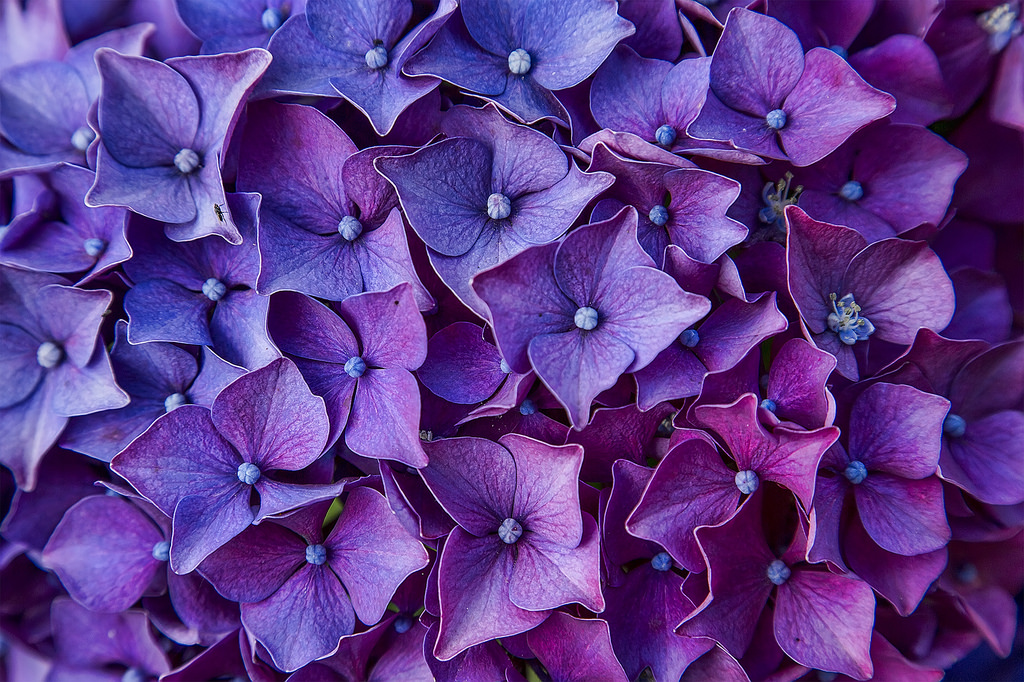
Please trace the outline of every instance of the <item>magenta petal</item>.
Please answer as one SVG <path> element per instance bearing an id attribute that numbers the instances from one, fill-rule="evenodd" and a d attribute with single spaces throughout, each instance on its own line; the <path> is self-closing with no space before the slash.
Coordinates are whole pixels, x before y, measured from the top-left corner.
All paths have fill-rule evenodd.
<path id="1" fill-rule="evenodd" d="M 877 470 L 905 478 L 920 479 L 930 476 L 936 472 L 942 441 L 942 425 L 950 404 L 942 397 L 922 392 L 910 386 L 878 383 L 867 388 L 855 402 L 850 416 L 848 452 L 851 459 L 862 461 L 872 471 Z"/>
<path id="2" fill-rule="evenodd" d="M 262 469 L 301 470 L 319 457 L 325 447 L 328 422 L 322 399 L 312 394 L 299 371 L 290 360 L 280 359 L 263 368 L 243 376 L 224 389 L 214 403 L 212 417 L 217 429 L 232 442 L 246 461 L 257 465 Z"/>
<path id="3" fill-rule="evenodd" d="M 576 445 L 554 446 L 517 434 L 505 434 L 498 442 L 512 453 L 516 466 L 514 499 L 511 517 L 521 521 L 531 536 L 543 537 L 546 541 L 564 544 L 567 548 L 580 544 L 583 531 L 580 512 L 578 480 L 583 458 L 583 447 Z"/>
<path id="4" fill-rule="evenodd" d="M 353 633 L 355 622 L 352 606 L 339 580 L 328 567 L 308 564 L 301 568 L 276 592 L 266 600 L 241 606 L 241 619 L 246 628 L 267 650 L 275 666 L 287 672 L 291 672 L 314 660 L 326 657 L 336 650 L 342 637 Z"/>
<path id="5" fill-rule="evenodd" d="M 531 649 L 554 679 L 577 682 L 588 680 L 601 680 L 605 682 L 627 682 L 627 677 L 613 651 L 608 623 L 599 619 L 579 619 L 565 613 L 556 612 L 542 624 L 527 634 L 527 641 Z"/>
<path id="6" fill-rule="evenodd" d="M 944 547 L 951 537 L 943 504 L 942 485 L 938 478 L 932 477 L 922 480 L 909 480 L 886 474 L 871 472 L 861 484 L 854 486 L 854 493 L 860 518 L 869 535 L 885 550 L 902 555 L 916 555 L 934 551 Z"/>
<path id="7" fill-rule="evenodd" d="M 447 540 L 439 560 L 438 585 L 441 597 L 441 624 L 434 655 L 442 661 L 448 660 L 470 647 L 497 637 L 503 637 L 527 631 L 544 621 L 548 617 L 548 612 L 523 610 L 510 601 L 509 595 L 514 566 L 513 553 L 494 535 L 483 538 L 474 538 L 460 528 L 454 528 Z"/>
<path id="8" fill-rule="evenodd" d="M 969 423 L 965 436 L 960 439 L 947 439 L 940 462 L 940 472 L 943 478 L 954 483 L 986 502 L 994 504 L 1016 504 L 1024 499 L 1024 469 L 1020 465 L 1020 443 L 1024 442 L 1024 414 L 1015 410 L 1004 410 Z"/>
<path id="9" fill-rule="evenodd" d="M 829 376 L 836 366 L 836 359 L 829 353 L 820 351 L 802 338 L 795 338 L 786 342 L 775 357 L 769 370 L 769 381 L 765 396 L 776 403 L 776 413 L 780 418 L 795 422 L 808 429 L 829 425 L 834 417 L 835 401 L 825 385 Z"/>
<path id="10" fill-rule="evenodd" d="M 495 533 L 503 520 L 510 517 L 513 511 L 516 476 L 516 464 L 511 454 L 499 444 L 480 438 L 458 438 L 434 441 L 425 447 L 429 458 L 429 465 L 419 471 L 428 487 L 444 508 L 461 526 L 474 535 L 482 537 Z"/>
<path id="11" fill-rule="evenodd" d="M 508 588 L 510 598 L 515 605 L 530 610 L 551 609 L 569 603 L 579 603 L 594 612 L 602 612 L 605 606 L 600 584 L 599 548 L 600 540 L 597 530 L 597 524 L 589 514 L 583 514 L 583 538 L 577 547 L 565 546 L 548 540 L 541 535 L 525 537 L 517 546 L 519 550 Z"/>
<path id="12" fill-rule="evenodd" d="M 153 547 L 164 539 L 158 527 L 134 505 L 120 497 L 90 496 L 69 509 L 51 536 L 43 553 L 43 562 L 59 576 L 63 584 L 77 601 L 92 610 L 116 613 L 131 607 L 139 598 L 164 564 L 153 556 Z"/>
<path id="13" fill-rule="evenodd" d="M 250 488 L 238 482 L 236 477 L 235 485 L 212 495 L 187 495 L 178 502 L 173 515 L 170 556 L 172 570 L 180 574 L 191 572 L 211 553 L 241 532 L 251 524 L 254 517 L 249 504 Z"/>
<path id="14" fill-rule="evenodd" d="M 362 356 L 369 364 L 384 367 L 399 367 L 410 371 L 418 368 L 425 358 L 427 347 L 426 330 L 414 298 L 412 285 L 403 282 L 389 291 L 367 293 L 347 298 L 339 306 L 339 310 L 352 327 L 362 346 Z"/>
<path id="15" fill-rule="evenodd" d="M 862 581 L 825 572 L 796 570 L 788 581 L 777 589 L 775 615 L 776 639 L 783 650 L 799 663 L 822 670 L 839 672 L 861 680 L 869 679 L 873 674 L 869 649 L 874 620 L 875 600 L 871 588 Z"/>
<path id="16" fill-rule="evenodd" d="M 199 572 L 210 581 L 221 595 L 230 600 L 240 602 L 255 602 L 264 600 L 274 593 L 286 580 L 303 565 L 306 542 L 294 532 L 274 522 L 268 522 L 255 526 L 251 526 L 206 558 L 199 567 Z"/>
<path id="17" fill-rule="evenodd" d="M 383 616 L 396 590 L 405 578 L 428 565 L 428 556 L 423 546 L 406 531 L 390 509 L 384 496 L 370 488 L 356 488 L 348 496 L 341 516 L 324 545 L 328 551 L 328 562 L 345 586 L 359 619 L 365 623 L 375 623 Z"/>

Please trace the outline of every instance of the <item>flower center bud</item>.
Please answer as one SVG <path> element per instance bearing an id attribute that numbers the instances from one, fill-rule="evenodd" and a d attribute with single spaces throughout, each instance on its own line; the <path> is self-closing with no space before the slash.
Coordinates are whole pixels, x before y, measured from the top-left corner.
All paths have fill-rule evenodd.
<path id="1" fill-rule="evenodd" d="M 383 68 L 388 64 L 389 56 L 387 49 L 382 45 L 376 45 L 365 53 L 365 62 L 368 68 L 376 70 Z"/>
<path id="2" fill-rule="evenodd" d="M 50 369 L 55 367 L 61 363 L 65 356 L 63 348 L 54 342 L 46 341 L 39 345 L 36 355 L 38 364 L 45 369 Z"/>
<path id="3" fill-rule="evenodd" d="M 136 667 L 129 667 L 122 675 L 119 682 L 145 682 L 149 677 L 144 671 Z"/>
<path id="4" fill-rule="evenodd" d="M 500 362 L 500 369 L 504 374 L 508 374 L 512 373 L 512 369 L 505 359 L 503 357 Z"/>
<path id="5" fill-rule="evenodd" d="M 200 166 L 200 158 L 196 151 L 189 148 L 183 148 L 174 156 L 174 165 L 181 174 L 186 175 L 191 173 Z"/>
<path id="6" fill-rule="evenodd" d="M 283 24 L 284 17 L 279 9 L 273 8 L 266 8 L 261 15 L 261 23 L 264 29 L 269 32 L 274 32 Z"/>
<path id="7" fill-rule="evenodd" d="M 993 54 L 999 53 L 1008 45 L 1011 40 L 1022 32 L 1022 25 L 1019 19 L 1019 10 L 1014 8 L 1012 3 L 1007 2 L 997 6 L 979 15 L 977 19 L 978 25 L 989 34 L 988 43 L 989 51 Z"/>
<path id="8" fill-rule="evenodd" d="M 252 485 L 260 479 L 261 473 L 260 469 L 255 464 L 244 462 L 238 466 L 237 472 L 237 476 L 240 481 L 247 485 Z"/>
<path id="9" fill-rule="evenodd" d="M 167 396 L 164 402 L 165 412 L 169 412 L 187 403 L 188 401 L 186 396 L 181 393 L 176 392 Z"/>
<path id="10" fill-rule="evenodd" d="M 767 571 L 767 577 L 774 585 L 779 586 L 785 583 L 791 575 L 791 570 L 783 561 L 776 559 L 769 564 Z"/>
<path id="11" fill-rule="evenodd" d="M 167 561 L 169 557 L 170 542 L 165 540 L 155 543 L 152 549 L 152 556 L 155 560 L 163 562 Z"/>
<path id="12" fill-rule="evenodd" d="M 89 126 L 83 126 L 75 130 L 71 138 L 71 144 L 77 151 L 85 152 L 97 135 Z"/>
<path id="13" fill-rule="evenodd" d="M 950 438 L 960 438 L 964 436 L 966 431 L 966 422 L 963 418 L 956 414 L 951 413 L 944 419 L 943 426 L 943 433 Z"/>
<path id="14" fill-rule="evenodd" d="M 868 477 L 868 472 L 865 465 L 860 461 L 855 460 L 850 462 L 843 472 L 843 474 L 850 483 L 857 485 L 863 482 Z"/>
<path id="15" fill-rule="evenodd" d="M 738 471 L 734 479 L 735 484 L 741 493 L 747 495 L 753 494 L 759 488 L 759 479 L 755 471 L 749 470 Z"/>
<path id="16" fill-rule="evenodd" d="M 519 540 L 523 533 L 523 528 L 519 522 L 512 518 L 506 518 L 501 524 L 498 529 L 498 536 L 505 544 L 513 544 Z"/>
<path id="17" fill-rule="evenodd" d="M 666 552 L 660 552 L 653 557 L 651 561 L 651 565 L 655 570 L 663 572 L 670 570 L 673 562 L 671 556 Z"/>
<path id="18" fill-rule="evenodd" d="M 649 220 L 654 224 L 658 226 L 663 226 L 667 223 L 669 216 L 667 208 L 662 205 L 656 205 L 650 209 L 648 216 Z"/>
<path id="19" fill-rule="evenodd" d="M 699 343 L 700 339 L 699 332 L 695 329 L 686 329 L 679 337 L 679 341 L 684 347 L 693 348 Z"/>
<path id="20" fill-rule="evenodd" d="M 107 248 L 107 243 L 105 240 L 98 238 L 88 238 L 83 243 L 83 248 L 87 255 L 94 258 L 99 256 Z"/>
<path id="21" fill-rule="evenodd" d="M 344 368 L 345 372 L 352 378 L 357 379 L 361 377 L 366 371 L 366 365 L 364 360 L 360 356 L 355 356 L 346 361 Z"/>
<path id="22" fill-rule="evenodd" d="M 524 399 L 519 408 L 520 414 L 523 416 L 528 416 L 536 413 L 537 409 L 535 404 L 532 400 L 528 399 Z"/>
<path id="23" fill-rule="evenodd" d="M 585 331 L 590 331 L 596 328 L 598 324 L 598 313 L 594 308 L 587 306 L 579 307 L 574 316 L 574 322 L 576 327 Z"/>
<path id="24" fill-rule="evenodd" d="M 864 194 L 864 190 L 860 182 L 850 180 L 843 185 L 839 192 L 840 197 L 849 202 L 856 202 L 863 198 Z"/>
<path id="25" fill-rule="evenodd" d="M 797 204 L 799 196 L 803 190 L 803 186 L 798 186 L 790 190 L 793 177 L 792 172 L 787 172 L 776 184 L 767 183 L 762 190 L 762 199 L 764 206 L 758 213 L 759 221 L 765 224 L 775 224 L 779 229 L 784 229 L 784 210 L 786 206 Z"/>
<path id="26" fill-rule="evenodd" d="M 531 55 L 524 49 L 518 48 L 509 54 L 508 59 L 508 67 L 510 72 L 515 75 L 524 75 L 530 71 L 532 67 L 532 60 Z"/>
<path id="27" fill-rule="evenodd" d="M 306 561 L 310 564 L 317 565 L 323 565 L 327 559 L 327 549 L 321 544 L 316 544 L 312 545 L 308 545 L 305 550 Z"/>
<path id="28" fill-rule="evenodd" d="M 837 334 L 840 340 L 847 345 L 852 345 L 859 341 L 867 340 L 875 330 L 874 326 L 867 318 L 860 315 L 861 307 L 855 302 L 853 294 L 847 294 L 839 299 L 834 292 L 830 296 L 833 312 L 828 315 L 827 322 L 829 329 Z"/>
<path id="29" fill-rule="evenodd" d="M 508 218 L 511 213 L 511 201 L 506 195 L 499 193 L 492 193 L 487 200 L 487 212 L 490 219 L 495 220 L 502 220 Z"/>
<path id="30" fill-rule="evenodd" d="M 976 565 L 972 563 L 964 563 L 956 572 L 956 579 L 963 584 L 969 585 L 977 581 L 979 577 L 979 571 Z"/>
<path id="31" fill-rule="evenodd" d="M 404 614 L 397 617 L 393 624 L 394 629 L 397 634 L 402 634 L 410 630 L 413 624 L 413 620 L 407 615 Z"/>
<path id="32" fill-rule="evenodd" d="M 227 288 L 225 284 L 219 280 L 211 277 L 204 282 L 202 286 L 202 293 L 210 300 L 215 302 L 220 300 L 227 293 Z"/>
<path id="33" fill-rule="evenodd" d="M 776 109 L 769 112 L 766 116 L 766 122 L 769 127 L 774 130 L 780 130 L 786 126 L 788 117 L 786 113 L 781 109 Z"/>
<path id="34" fill-rule="evenodd" d="M 338 227 L 338 231 L 341 236 L 349 242 L 353 241 L 360 236 L 363 230 L 363 226 L 359 220 L 353 216 L 345 215 L 339 222 Z"/>
<path id="35" fill-rule="evenodd" d="M 777 405 L 776 402 L 767 398 L 761 401 L 760 406 L 770 412 L 775 413 L 777 409 Z"/>
<path id="36" fill-rule="evenodd" d="M 663 124 L 655 131 L 655 138 L 659 145 L 666 147 L 670 147 L 675 142 L 677 135 L 675 128 L 667 124 Z"/>

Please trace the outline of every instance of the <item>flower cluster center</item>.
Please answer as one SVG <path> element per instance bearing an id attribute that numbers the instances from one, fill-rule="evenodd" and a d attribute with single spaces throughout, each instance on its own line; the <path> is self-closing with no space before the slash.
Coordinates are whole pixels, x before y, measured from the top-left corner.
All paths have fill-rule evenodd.
<path id="1" fill-rule="evenodd" d="M 842 342 L 847 345 L 852 345 L 859 341 L 866 340 L 875 330 L 873 324 L 865 317 L 861 315 L 861 308 L 855 301 L 853 294 L 847 294 L 839 299 L 835 293 L 831 293 L 830 298 L 833 312 L 828 314 L 827 321 L 829 329 L 837 334 Z"/>

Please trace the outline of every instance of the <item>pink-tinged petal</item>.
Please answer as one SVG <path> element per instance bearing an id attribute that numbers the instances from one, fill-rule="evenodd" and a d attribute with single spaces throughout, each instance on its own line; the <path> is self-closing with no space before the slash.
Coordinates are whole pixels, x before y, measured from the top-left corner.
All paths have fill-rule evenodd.
<path id="1" fill-rule="evenodd" d="M 606 569 L 612 571 L 635 559 L 646 558 L 651 554 L 647 543 L 628 531 L 626 524 L 628 518 L 640 499 L 653 473 L 650 468 L 636 464 L 628 460 L 617 460 L 612 467 L 612 486 L 601 511 L 600 523 L 604 553 L 603 557 Z"/>
<path id="2" fill-rule="evenodd" d="M 504 637 L 528 631 L 545 620 L 549 612 L 523 610 L 511 602 L 509 597 L 510 585 L 515 566 L 512 551 L 495 536 L 476 538 L 456 527 L 447 539 L 439 560 L 438 579 L 441 609 L 441 621 L 438 639 L 433 652 L 435 657 L 443 661 L 449 660 L 470 647 L 498 637 Z"/>
<path id="3" fill-rule="evenodd" d="M 813 564 L 828 560 L 843 570 L 847 570 L 841 547 L 841 526 L 851 484 L 841 474 L 832 476 L 819 476 L 816 481 L 814 502 L 810 515 L 809 546 L 806 559 Z M 841 447 L 837 444 L 832 447 L 822 460 L 822 465 L 835 465 L 830 460 L 836 450 Z M 837 468 L 842 470 L 848 461 L 844 458 Z"/>
<path id="4" fill-rule="evenodd" d="M 600 541 L 596 521 L 588 514 L 583 514 L 583 532 L 582 539 L 577 547 L 565 546 L 548 540 L 542 536 L 524 534 L 523 538 L 515 545 L 518 551 L 508 588 L 510 598 L 515 605 L 528 610 L 552 609 L 568 603 L 578 603 L 590 610 L 598 613 L 604 610 L 605 604 L 601 591 L 599 551 Z"/>
<path id="5" fill-rule="evenodd" d="M 815 221 L 797 207 L 786 208 L 787 236 L 786 256 L 788 285 L 789 290 L 805 323 L 812 332 L 817 334 L 827 331 L 827 315 L 832 312 L 828 296 L 834 292 L 839 298 L 850 292 L 840 291 L 844 281 L 843 276 L 854 257 L 867 246 L 867 242 L 859 233 L 849 228 Z"/>
<path id="6" fill-rule="evenodd" d="M 188 573 L 196 568 L 207 556 L 243 531 L 253 522 L 254 516 L 249 504 L 251 488 L 239 482 L 236 475 L 235 484 L 230 487 L 226 486 L 212 494 L 188 495 L 182 498 L 175 507 L 173 516 L 170 555 L 171 569 L 180 574 Z"/>
<path id="7" fill-rule="evenodd" d="M 909 480 L 883 473 L 871 472 L 861 484 L 854 486 L 854 494 L 860 519 L 868 533 L 879 546 L 890 552 L 903 555 L 916 555 L 941 549 L 950 539 L 951 535 L 944 508 L 941 481 L 935 477 L 919 480 Z"/>
<path id="8" fill-rule="evenodd" d="M 150 341 L 169 341 L 199 345 L 212 345 L 213 341 L 210 335 L 208 315 L 213 303 L 201 293 L 187 289 L 177 283 L 164 279 L 150 279 L 133 286 L 125 296 L 124 303 L 129 319 L 129 340 L 133 343 L 142 343 Z"/>
<path id="9" fill-rule="evenodd" d="M 746 394 L 729 406 L 700 405 L 695 410 L 696 419 L 706 427 L 716 431 L 728 447 L 740 470 L 753 470 L 759 477 L 776 482 L 792 491 L 807 511 L 811 508 L 817 468 L 821 457 L 838 438 L 839 428 L 826 427 L 809 432 L 779 427 L 769 434 L 760 423 L 756 415 L 759 402 L 754 394 Z"/>
<path id="10" fill-rule="evenodd" d="M 496 533 L 502 521 L 511 516 L 514 506 L 514 493 L 516 485 L 516 464 L 511 454 L 503 447 L 491 441 L 480 438 L 456 438 L 433 441 L 424 448 L 429 456 L 429 465 L 419 471 L 428 487 L 444 508 L 461 526 L 474 535 L 481 537 Z"/>
<path id="11" fill-rule="evenodd" d="M 886 239 L 869 245 L 851 261 L 844 277 L 845 291 L 837 296 L 853 292 L 857 302 L 874 325 L 878 338 L 895 343 L 910 344 L 920 328 L 942 330 L 952 318 L 955 305 L 953 287 L 938 257 L 925 243 L 894 239 Z"/>
<path id="12" fill-rule="evenodd" d="M 855 521 L 850 523 L 843 540 L 850 569 L 893 605 L 900 615 L 907 616 L 915 611 L 923 598 L 946 567 L 948 562 L 948 552 L 946 548 L 915 556 L 905 556 L 888 552 L 877 545 L 868 535 L 860 523 Z"/>
<path id="13" fill-rule="evenodd" d="M 204 559 L 199 568 L 199 572 L 214 585 L 219 594 L 230 600 L 240 602 L 257 602 L 268 598 L 288 580 L 305 562 L 304 554 L 307 543 L 296 533 L 276 523 L 268 522 L 255 526 L 251 526 Z"/>
<path id="14" fill-rule="evenodd" d="M 868 85 L 846 61 L 830 50 L 823 48 L 815 48 L 806 54 L 805 68 L 796 86 L 786 99 L 784 109 L 789 117 L 786 125 L 778 132 L 787 155 L 795 166 L 807 166 L 820 160 L 839 147 L 849 136 L 872 121 L 882 118 L 896 109 L 896 101 L 892 96 Z"/>
<path id="15" fill-rule="evenodd" d="M 446 661 L 440 661 L 433 655 L 438 639 L 439 624 L 435 621 L 430 626 L 424 639 L 424 651 L 430 671 L 438 682 L 455 682 L 459 680 L 496 680 L 503 681 L 510 679 L 514 682 L 516 673 L 508 654 L 497 641 L 489 641 L 470 648 Z"/>
<path id="16" fill-rule="evenodd" d="M 908 479 L 921 479 L 936 473 L 942 442 L 942 425 L 949 408 L 949 402 L 940 396 L 922 392 L 910 386 L 877 383 L 867 388 L 857 399 L 850 414 L 848 451 L 851 459 L 863 461 L 870 471 L 881 471 Z"/>
<path id="17" fill-rule="evenodd" d="M 835 411 L 835 401 L 826 385 L 829 376 L 836 366 L 836 359 L 829 353 L 819 350 L 803 339 L 795 338 L 786 342 L 775 357 L 769 370 L 769 382 L 765 395 L 776 404 L 776 413 L 780 418 L 797 423 L 809 430 L 831 424 Z"/>
<path id="18" fill-rule="evenodd" d="M 141 596 L 164 563 L 153 556 L 154 546 L 164 540 L 161 530 L 134 505 L 124 499 L 106 496 L 90 496 L 71 507 L 53 532 L 43 552 L 43 563 L 56 573 L 74 599 L 91 610 L 116 613 L 131 607 Z"/>
<path id="19" fill-rule="evenodd" d="M 952 106 L 935 53 L 920 37 L 896 33 L 877 44 L 850 55 L 849 62 L 866 81 L 879 89 L 894 95 L 898 106 L 892 115 L 893 122 L 927 126 L 952 114 Z"/>
<path id="20" fill-rule="evenodd" d="M 741 495 L 735 483 L 735 473 L 726 468 L 714 446 L 701 439 L 691 439 L 673 448 L 659 464 L 642 497 L 625 524 L 630 534 L 658 543 L 668 551 L 677 562 L 689 571 L 699 572 L 705 569 L 705 563 L 694 534 L 697 527 L 716 525 L 728 519 L 735 511 Z"/>
<path id="21" fill-rule="evenodd" d="M 234 445 L 245 460 L 265 469 L 299 470 L 309 465 L 321 455 L 326 445 L 328 422 L 322 399 L 312 394 L 293 362 L 280 358 L 264 368 L 243 376 L 224 389 L 214 403 L 212 417 L 217 429 Z"/>
<path id="22" fill-rule="evenodd" d="M 585 682 L 589 680 L 601 680 L 609 682 L 627 682 L 627 677 L 613 650 L 608 623 L 599 619 L 579 619 L 565 613 L 556 612 L 542 624 L 528 633 L 526 637 L 529 646 L 547 671 L 556 679 L 568 682 Z"/>
<path id="23" fill-rule="evenodd" d="M 339 306 L 340 312 L 350 323 L 362 346 L 362 356 L 370 365 L 389 368 L 398 367 L 412 371 L 419 367 L 425 358 L 427 347 L 426 329 L 413 296 L 413 287 L 409 284 L 400 284 L 389 291 L 366 293 L 347 298 Z"/>
<path id="24" fill-rule="evenodd" d="M 610 482 L 612 469 L 616 461 L 643 462 L 647 454 L 657 448 L 656 439 L 659 427 L 664 419 L 674 413 L 674 407 L 666 403 L 662 403 L 643 413 L 632 403 L 621 407 L 600 408 L 595 411 L 591 424 L 583 432 L 571 432 L 567 442 L 578 443 L 584 447 L 585 457 L 579 477 L 586 481 Z"/>
<path id="25" fill-rule="evenodd" d="M 1024 409 L 1024 343 L 1016 341 L 994 347 L 966 363 L 955 377 L 947 395 L 956 407 L 956 413 L 969 421 L 1006 409 Z"/>
<path id="26" fill-rule="evenodd" d="M 907 682 L 937 682 L 944 677 L 943 671 L 912 662 L 906 658 L 880 634 L 875 631 L 872 635 L 870 651 L 876 679 L 897 679 Z"/>
<path id="27" fill-rule="evenodd" d="M 785 652 L 799 663 L 817 669 L 842 673 L 860 680 L 870 679 L 873 670 L 869 650 L 874 620 L 875 600 L 871 588 L 862 581 L 829 573 L 797 569 L 777 591 L 775 609 L 775 627 L 776 639 Z"/>
<path id="28" fill-rule="evenodd" d="M 135 168 L 148 168 L 156 166 L 174 166 L 174 157 L 182 148 L 192 148 L 200 125 L 201 107 L 188 81 L 169 65 L 142 57 L 125 56 L 106 47 L 96 51 L 95 59 L 103 82 L 103 93 L 99 101 L 98 114 L 101 143 L 118 163 Z"/>
<path id="29" fill-rule="evenodd" d="M 502 264 L 478 274 L 472 281 L 473 290 L 485 303 L 489 310 L 497 344 L 503 356 L 514 371 L 521 374 L 532 370 L 527 351 L 531 340 L 538 335 L 562 332 L 572 328 L 576 305 L 560 290 L 554 274 L 555 255 L 560 245 L 553 243 L 543 246 L 531 248 Z"/>
<path id="30" fill-rule="evenodd" d="M 674 627 L 685 619 L 693 610 L 693 605 L 682 592 L 683 579 L 671 570 L 659 571 L 646 564 L 633 569 L 626 574 L 622 587 L 606 587 L 607 608 L 600 617 L 608 622 L 612 643 L 617 657 L 630 680 L 637 679 L 644 668 L 650 666 L 656 680 L 678 680 L 690 664 L 714 646 L 711 639 L 685 637 L 675 634 Z M 717 677 L 709 677 L 705 679 L 722 679 Z"/>
<path id="31" fill-rule="evenodd" d="M 1015 504 L 1024 500 L 1024 469 L 1021 465 L 1021 452 L 1020 443 L 1024 442 L 1024 414 L 1016 410 L 1005 410 L 968 423 L 966 434 L 960 439 L 946 439 L 939 465 L 941 476 L 957 485 L 983 501 L 992 504 Z"/>
<path id="32" fill-rule="evenodd" d="M 584 452 L 580 445 L 552 446 L 537 440 L 516 434 L 505 434 L 498 442 L 512 453 L 516 467 L 513 508 L 510 517 L 519 521 L 531 538 L 540 537 L 546 541 L 574 547 L 580 543 L 583 531 L 580 509 L 578 480 Z"/>
<path id="33" fill-rule="evenodd" d="M 483 328 L 470 322 L 455 322 L 434 334 L 430 339 L 426 357 L 423 364 L 416 373 L 418 379 L 434 394 L 450 402 L 469 405 L 485 400 L 495 392 L 508 375 L 501 367 L 501 355 L 495 346 L 485 341 Z"/>
<path id="34" fill-rule="evenodd" d="M 713 646 L 710 651 L 693 662 L 686 670 L 680 678 L 680 682 L 700 682 L 704 680 L 715 680 L 719 682 L 750 682 L 750 678 L 736 659 L 719 646 Z"/>
<path id="35" fill-rule="evenodd" d="M 344 585 L 360 620 L 365 623 L 375 623 L 383 616 L 397 588 L 410 575 L 426 566 L 429 558 L 423 546 L 405 530 L 390 509 L 384 496 L 370 488 L 356 488 L 348 496 L 341 517 L 323 545 L 328 549 L 327 561 Z"/>
<path id="36" fill-rule="evenodd" d="M 743 9 L 735 9 L 729 13 L 720 39 L 711 60 L 710 73 L 711 88 L 720 100 L 730 108 L 763 117 L 772 110 L 777 109 L 799 80 L 804 69 L 804 55 L 796 34 L 778 20 Z"/>
<path id="37" fill-rule="evenodd" d="M 608 334 L 596 334 L 575 329 L 561 334 L 547 334 L 535 337 L 529 344 L 529 358 L 538 376 L 566 409 L 573 427 L 579 430 L 589 424 L 591 404 L 601 392 L 614 386 L 618 379 L 635 360 L 635 353 L 626 343 Z"/>
<path id="38" fill-rule="evenodd" d="M 159 419 L 111 462 L 112 470 L 130 482 L 139 492 L 168 516 L 172 515 L 178 502 L 187 495 L 204 495 L 213 493 L 238 484 L 237 469 L 242 459 L 227 440 L 217 432 L 207 408 L 191 405 L 183 405 Z"/>
<path id="39" fill-rule="evenodd" d="M 700 340 L 694 348 L 694 352 L 700 359 L 709 371 L 720 371 L 732 368 L 752 349 L 766 339 L 784 331 L 788 325 L 786 318 L 779 310 L 776 303 L 776 292 L 759 294 L 749 302 L 736 298 L 727 299 L 699 328 Z"/>
<path id="40" fill-rule="evenodd" d="M 726 211 L 740 195 L 740 185 L 735 180 L 699 169 L 682 169 L 668 172 L 664 178 L 665 187 L 673 198 L 668 206 L 669 221 L 666 226 L 673 243 L 682 247 L 687 254 L 704 263 L 714 262 L 728 249 L 743 241 L 747 235 L 746 227 L 726 216 Z"/>
<path id="41" fill-rule="evenodd" d="M 291 672 L 314 660 L 328 656 L 338 648 L 341 638 L 354 632 L 355 621 L 352 606 L 339 580 L 328 567 L 309 564 L 299 569 L 279 590 L 266 600 L 242 606 L 241 613 L 242 622 L 255 639 L 265 646 L 274 664 L 283 671 Z"/>

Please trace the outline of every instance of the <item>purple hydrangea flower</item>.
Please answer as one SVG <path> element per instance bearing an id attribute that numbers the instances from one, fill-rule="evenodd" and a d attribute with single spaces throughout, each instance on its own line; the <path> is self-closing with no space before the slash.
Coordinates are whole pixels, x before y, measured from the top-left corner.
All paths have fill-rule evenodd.
<path id="1" fill-rule="evenodd" d="M 227 204 L 221 173 L 225 146 L 248 93 L 270 63 L 270 55 L 261 48 L 223 55 L 173 58 L 163 63 L 139 57 L 125 56 L 106 48 L 97 51 L 96 60 L 103 82 L 97 117 L 100 141 L 96 165 L 96 179 L 86 199 L 87 206 L 124 206 L 153 219 L 169 224 L 164 229 L 171 239 L 183 241 L 215 234 L 236 245 L 243 241 Z"/>
<path id="2" fill-rule="evenodd" d="M 243 0 L 227 3 L 216 0 L 177 0 L 176 5 L 178 13 L 186 27 L 203 41 L 202 53 L 212 55 L 229 52 L 235 52 L 255 47 L 266 48 L 271 37 L 291 15 L 303 13 L 307 0 Z"/>

